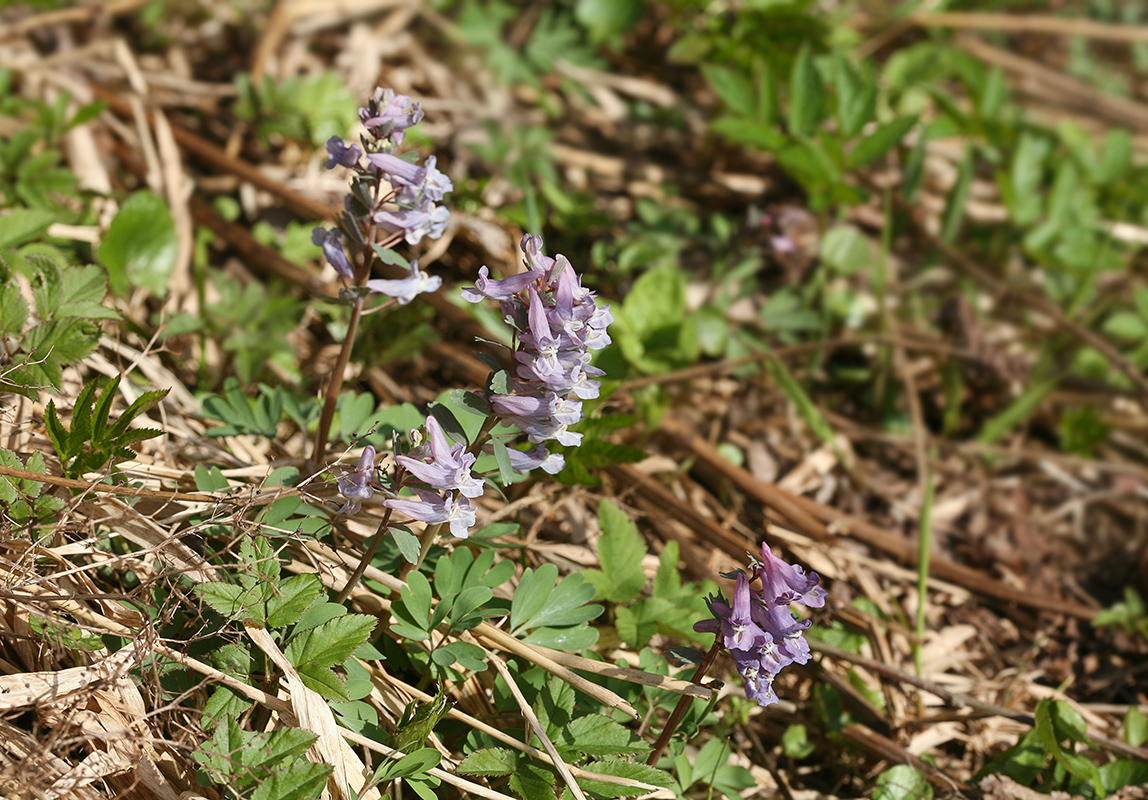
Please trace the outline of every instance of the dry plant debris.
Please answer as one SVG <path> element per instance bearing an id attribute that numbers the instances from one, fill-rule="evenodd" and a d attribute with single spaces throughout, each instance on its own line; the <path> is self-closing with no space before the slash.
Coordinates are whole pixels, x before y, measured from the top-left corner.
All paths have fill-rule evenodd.
<path id="1" fill-rule="evenodd" d="M 1094 764 L 1148 764 L 1144 741 L 1127 730 L 1148 711 L 1146 614 L 1132 600 L 1147 595 L 1145 353 L 1122 336 L 1148 307 L 1140 249 L 1148 239 L 1147 199 L 1130 191 L 1096 213 L 1086 242 L 1127 257 L 1121 269 L 1095 270 L 1055 295 L 1047 284 L 1070 281 L 999 231 L 1023 217 L 1053 216 L 1051 204 L 1030 212 L 1017 194 L 1051 191 L 1011 149 L 984 147 L 974 124 L 925 137 L 923 122 L 983 114 L 984 97 L 914 93 L 914 134 L 813 192 L 805 181 L 817 170 L 755 128 L 737 139 L 731 106 L 743 83 L 688 61 L 681 42 L 730 46 L 761 10 L 653 2 L 618 33 L 572 42 L 574 4 L 398 1 L 155 4 L 131 0 L 47 8 L 21 3 L 0 10 L 3 158 L 29 129 L 44 135 L 4 168 L 4 259 L 31 240 L 5 223 L 40 226 L 43 240 L 98 261 L 118 214 L 145 191 L 168 212 L 170 267 L 159 281 L 131 263 L 107 302 L 122 322 L 85 320 L 89 345 L 42 391 L 0 393 L 0 491 L 0 795 L 43 798 L 241 796 L 242 786 L 196 783 L 223 705 L 246 708 L 236 728 L 268 736 L 295 727 L 315 735 L 298 753 L 333 771 L 307 777 L 327 797 L 382 797 L 366 765 L 396 750 L 372 733 L 403 728 L 406 704 L 450 698 L 422 738 L 437 757 L 403 791 L 490 797 L 707 795 L 709 775 L 669 788 L 605 768 L 552 740 L 547 690 L 594 703 L 649 745 L 678 697 L 692 698 L 691 739 L 678 745 L 673 764 L 735 765 L 747 781 L 717 790 L 746 797 L 1037 797 L 1015 774 L 978 774 L 1054 713 L 1076 715 Z M 334 371 L 369 408 L 425 408 L 447 390 L 484 386 L 490 322 L 453 299 L 485 263 L 501 278 L 517 270 L 517 241 L 540 225 L 625 315 L 624 346 L 608 357 L 624 374 L 595 412 L 588 437 L 605 443 L 570 482 L 519 482 L 474 500 L 480 524 L 518 523 L 473 549 L 509 558 L 515 569 L 489 593 L 509 604 L 521 582 L 609 569 L 600 507 L 622 509 L 637 525 L 641 579 L 700 589 L 768 543 L 820 575 L 830 601 L 813 615 L 812 661 L 778 676 L 780 703 L 765 710 L 745 701 L 730 658 L 719 656 L 708 684 L 661 665 L 685 635 L 645 585 L 609 604 L 590 645 L 560 648 L 523 640 L 507 613 L 447 634 L 431 625 L 417 659 L 398 657 L 396 627 L 427 580 L 396 558 L 386 569 L 362 556 L 387 511 L 369 501 L 360 517 L 338 517 L 334 477 L 352 468 L 351 439 L 332 473 L 290 410 L 219 435 L 204 410 L 208 394 L 227 409 L 230 378 L 260 398 L 314 396 Z M 1097 92 L 1099 79 L 1135 58 L 1148 27 L 1020 13 L 921 13 L 896 20 L 862 2 L 843 30 L 859 56 L 925 70 L 922 41 L 988 81 L 1015 114 L 1126 154 L 1142 177 L 1148 100 L 1138 86 L 1123 97 Z M 325 131 L 350 138 L 356 108 L 379 84 L 419 100 L 427 115 L 416 140 L 454 180 L 456 200 L 445 234 L 418 246 L 418 264 L 444 277 L 447 288 L 393 314 L 367 318 L 346 374 L 340 364 L 339 280 L 305 237 L 341 212 L 345 180 L 323 168 Z M 201 596 L 237 560 L 313 580 L 376 629 L 368 655 L 346 653 L 336 680 L 357 680 L 360 729 L 288 657 L 282 633 L 246 620 L 220 633 Z M 57 407 L 74 431 L 74 402 L 97 375 L 120 380 L 106 398 L 115 420 L 150 389 L 168 390 L 122 433 L 153 427 L 163 435 L 134 437 L 113 481 L 66 473 L 45 421 Z M 456 645 L 493 665 L 437 690 L 415 672 L 426 652 Z M 758 71 L 744 110 L 787 97 L 789 128 L 845 130 L 848 119 L 803 121 L 796 85 L 766 88 Z M 518 760 L 512 778 L 460 765 L 476 741 Z M 777 4 L 804 33 L 827 49 L 825 12 L 800 2 Z M 642 341 L 630 298 L 652 292 L 668 325 Z M 974 144 L 998 155 L 1012 183 L 973 165 Z M 255 654 L 267 683 L 238 679 L 237 652 Z M 1124 628 L 1091 624 L 1106 607 L 1129 612 Z M 806 52 L 789 41 L 783 60 L 799 77 Z M 1033 153 L 1060 145 L 1020 126 Z M 253 796 L 294 796 L 268 776 Z M 92 117 L 64 131 L 51 126 L 66 119 L 88 106 Z M 676 281 L 663 297 L 646 277 L 659 271 Z M 555 790 L 525 780 L 551 767 Z M 35 308 L 37 287 L 24 280 L 18 291 Z M 679 353 L 686 328 L 704 344 Z M 1108 796 L 1145 797 L 1132 784 Z"/>

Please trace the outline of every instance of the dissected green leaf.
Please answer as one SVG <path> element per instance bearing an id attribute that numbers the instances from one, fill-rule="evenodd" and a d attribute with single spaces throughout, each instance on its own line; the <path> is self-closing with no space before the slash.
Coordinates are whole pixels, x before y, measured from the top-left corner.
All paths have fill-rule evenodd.
<path id="1" fill-rule="evenodd" d="M 614 602 L 629 602 L 637 598 L 648 581 L 641 564 L 647 552 L 645 544 L 634 524 L 623 511 L 611 502 L 604 500 L 600 503 L 598 518 L 601 534 L 598 540 L 598 552 L 602 570 L 588 570 L 581 574 L 597 588 L 597 598 L 610 600 Z"/>

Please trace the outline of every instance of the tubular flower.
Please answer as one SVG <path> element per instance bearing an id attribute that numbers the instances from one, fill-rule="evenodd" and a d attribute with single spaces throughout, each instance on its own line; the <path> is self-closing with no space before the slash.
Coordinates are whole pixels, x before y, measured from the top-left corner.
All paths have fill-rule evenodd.
<path id="1" fill-rule="evenodd" d="M 373 497 L 374 491 L 370 484 L 374 476 L 376 451 L 374 447 L 368 445 L 364 449 L 354 470 L 338 478 L 337 485 L 339 493 L 348 499 L 336 513 L 354 515 L 360 510 L 362 501 Z"/>
<path id="2" fill-rule="evenodd" d="M 384 294 L 396 298 L 400 305 L 409 304 L 418 294 L 436 291 L 442 285 L 442 278 L 438 276 L 430 276 L 419 269 L 417 260 L 411 260 L 410 265 L 410 275 L 403 279 L 378 279 L 368 280 L 364 285 L 373 292 Z"/>
<path id="3" fill-rule="evenodd" d="M 416 483 L 411 487 L 418 500 L 405 497 L 394 497 L 384 501 L 384 505 L 428 524 L 449 523 L 452 535 L 465 539 L 476 522 L 476 512 L 469 499 L 481 497 L 486 488 L 483 481 L 470 473 L 477 456 L 468 452 L 464 444 L 451 442 L 434 416 L 429 416 L 426 423 L 426 441 L 403 455 L 396 456 L 396 461 Z M 411 439 L 417 439 L 417 431 L 411 430 Z M 453 492 L 459 493 L 456 500 Z"/>
<path id="4" fill-rule="evenodd" d="M 509 392 L 488 396 L 493 411 L 526 434 L 530 442 L 539 445 L 552 440 L 568 446 L 580 444 L 581 434 L 568 430 L 583 418 L 581 401 L 598 397 L 601 371 L 590 365 L 590 351 L 602 349 L 611 342 L 606 329 L 612 320 L 608 307 L 596 305 L 593 292 L 585 289 L 566 256 L 547 257 L 542 253 L 543 241 L 539 236 L 526 235 L 521 242 L 526 271 L 501 280 L 490 279 L 488 268 L 482 267 L 474 287 L 463 290 L 462 297 L 473 304 L 489 299 L 498 301 L 506 321 L 515 329 L 517 342 Z M 540 463 L 554 470 L 559 464 L 543 456 Z"/>
<path id="5" fill-rule="evenodd" d="M 761 547 L 761 562 L 753 561 L 749 573 L 737 569 L 732 605 L 719 596 L 706 599 L 714 618 L 695 623 L 695 631 L 717 633 L 721 646 L 729 652 L 745 682 L 746 695 L 764 707 L 779 702 L 772 684 L 780 670 L 791 663 L 806 664 L 810 657 L 809 646 L 801 634 L 811 624 L 809 620 L 799 621 L 789 613 L 789 603 L 794 602 L 817 608 L 824 606 L 826 593 L 819 585 L 820 579 L 816 573 L 807 574 L 799 567 L 786 562 L 774 555 L 766 543 Z M 750 584 L 761 579 L 761 590 L 754 591 Z"/>

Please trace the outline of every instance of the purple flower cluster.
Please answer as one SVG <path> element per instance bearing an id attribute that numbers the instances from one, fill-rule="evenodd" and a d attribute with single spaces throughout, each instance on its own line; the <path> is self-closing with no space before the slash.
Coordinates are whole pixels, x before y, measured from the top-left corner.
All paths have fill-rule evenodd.
<path id="1" fill-rule="evenodd" d="M 469 499 L 482 496 L 485 489 L 484 482 L 470 473 L 477 456 L 467 451 L 464 444 L 451 444 L 435 417 L 429 415 L 426 425 L 428 441 L 411 450 L 407 455 L 396 456 L 396 461 L 412 476 L 427 487 L 411 487 L 420 500 L 398 497 L 384 501 L 384 505 L 404 513 L 412 518 L 431 524 L 448 523 L 452 534 L 465 539 L 476 522 L 476 513 Z"/>
<path id="2" fill-rule="evenodd" d="M 402 473 L 396 483 L 411 488 L 418 499 L 393 496 L 383 501 L 383 505 L 429 524 L 448 524 L 453 535 L 465 539 L 476 522 L 476 513 L 469 499 L 480 497 L 485 490 L 484 482 L 470 473 L 477 456 L 467 452 L 463 444 L 451 444 L 436 418 L 429 416 L 426 423 L 427 440 L 404 455 L 395 456 Z M 355 514 L 361 507 L 361 502 L 372 497 L 375 491 L 370 481 L 374 474 L 375 449 L 367 445 L 355 470 L 340 477 L 337 482 L 339 493 L 348 498 L 338 513 Z M 411 430 L 412 440 L 418 436 L 417 431 Z"/>
<path id="3" fill-rule="evenodd" d="M 493 411 L 526 433 L 531 442 L 541 446 L 531 454 L 512 455 L 512 467 L 514 458 L 552 473 L 562 470 L 561 457 L 547 454 L 543 442 L 555 440 L 564 445 L 578 445 L 582 435 L 568 429 L 582 419 L 582 400 L 598 397 L 602 371 L 590 365 L 590 351 L 601 349 L 611 342 L 606 329 L 613 319 L 608 306 L 596 306 L 594 293 L 584 288 L 569 261 L 561 254 L 553 258 L 542 255 L 542 237 L 527 235 L 521 241 L 527 271 L 502 280 L 490 279 L 487 267 L 481 267 L 475 288 L 462 291 L 463 298 L 475 304 L 485 299 L 498 300 L 505 318 L 516 333 L 515 370 L 511 376 L 512 392 L 488 396 Z"/>
<path id="4" fill-rule="evenodd" d="M 801 633 L 810 625 L 810 620 L 798 621 L 789 612 L 789 604 L 795 601 L 814 608 L 824 607 L 826 592 L 819 586 L 820 578 L 816 573 L 806 574 L 800 567 L 791 565 L 774 555 L 767 544 L 761 546 L 761 562 L 752 561 L 749 574 L 738 569 L 731 607 L 722 596 L 707 598 L 714 617 L 694 624 L 695 631 L 717 633 L 722 646 L 729 652 L 745 682 L 747 696 L 764 706 L 779 702 L 772 685 L 779 671 L 790 663 L 806 664 L 810 657 L 810 649 Z M 760 591 L 751 590 L 751 584 L 760 578 Z"/>
<path id="5" fill-rule="evenodd" d="M 429 156 L 422 167 L 396 154 L 407 130 L 424 118 L 420 104 L 389 89 L 379 88 L 359 115 L 367 131 L 361 146 L 348 143 L 336 136 L 327 141 L 328 160 L 325 165 L 329 170 L 339 166 L 354 169 L 356 176 L 337 229 L 316 228 L 312 235 L 313 242 L 321 246 L 326 258 L 339 275 L 354 281 L 355 269 L 345 247 L 357 252 L 367 252 L 371 244 L 365 239 L 370 232 L 381 230 L 391 242 L 401 239 L 412 245 L 419 243 L 423 237 L 440 238 L 451 213 L 447 208 L 437 205 L 454 186 L 449 178 L 437 168 L 436 156 Z M 372 280 L 365 283 L 369 290 L 398 298 L 400 304 L 408 303 L 417 294 L 438 289 L 442 278 L 428 276 L 412 261 L 409 276 L 401 280 Z"/>

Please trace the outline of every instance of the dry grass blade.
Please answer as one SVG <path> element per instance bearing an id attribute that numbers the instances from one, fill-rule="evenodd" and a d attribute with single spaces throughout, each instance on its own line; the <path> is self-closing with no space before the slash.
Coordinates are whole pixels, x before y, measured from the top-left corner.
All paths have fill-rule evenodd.
<path id="1" fill-rule="evenodd" d="M 555 747 L 517 685 L 516 681 L 504 662 L 496 656 L 490 655 L 489 660 L 495 667 L 506 682 L 519 706 L 524 716 L 550 756 L 553 764 L 571 792 L 577 800 L 586 800 L 585 795 L 572 774 L 567 764 L 562 760 Z"/>
<path id="2" fill-rule="evenodd" d="M 364 790 L 366 769 L 362 761 L 343 739 L 343 730 L 337 723 L 327 701 L 305 685 L 295 669 L 286 658 L 266 629 L 247 626 L 248 637 L 276 664 L 286 677 L 290 694 L 290 704 L 296 721 L 301 728 L 315 734 L 318 738 L 309 752 L 313 759 L 330 765 L 334 770 L 328 782 L 332 795 L 339 800 L 381 800 L 382 794 L 375 788 Z"/>

